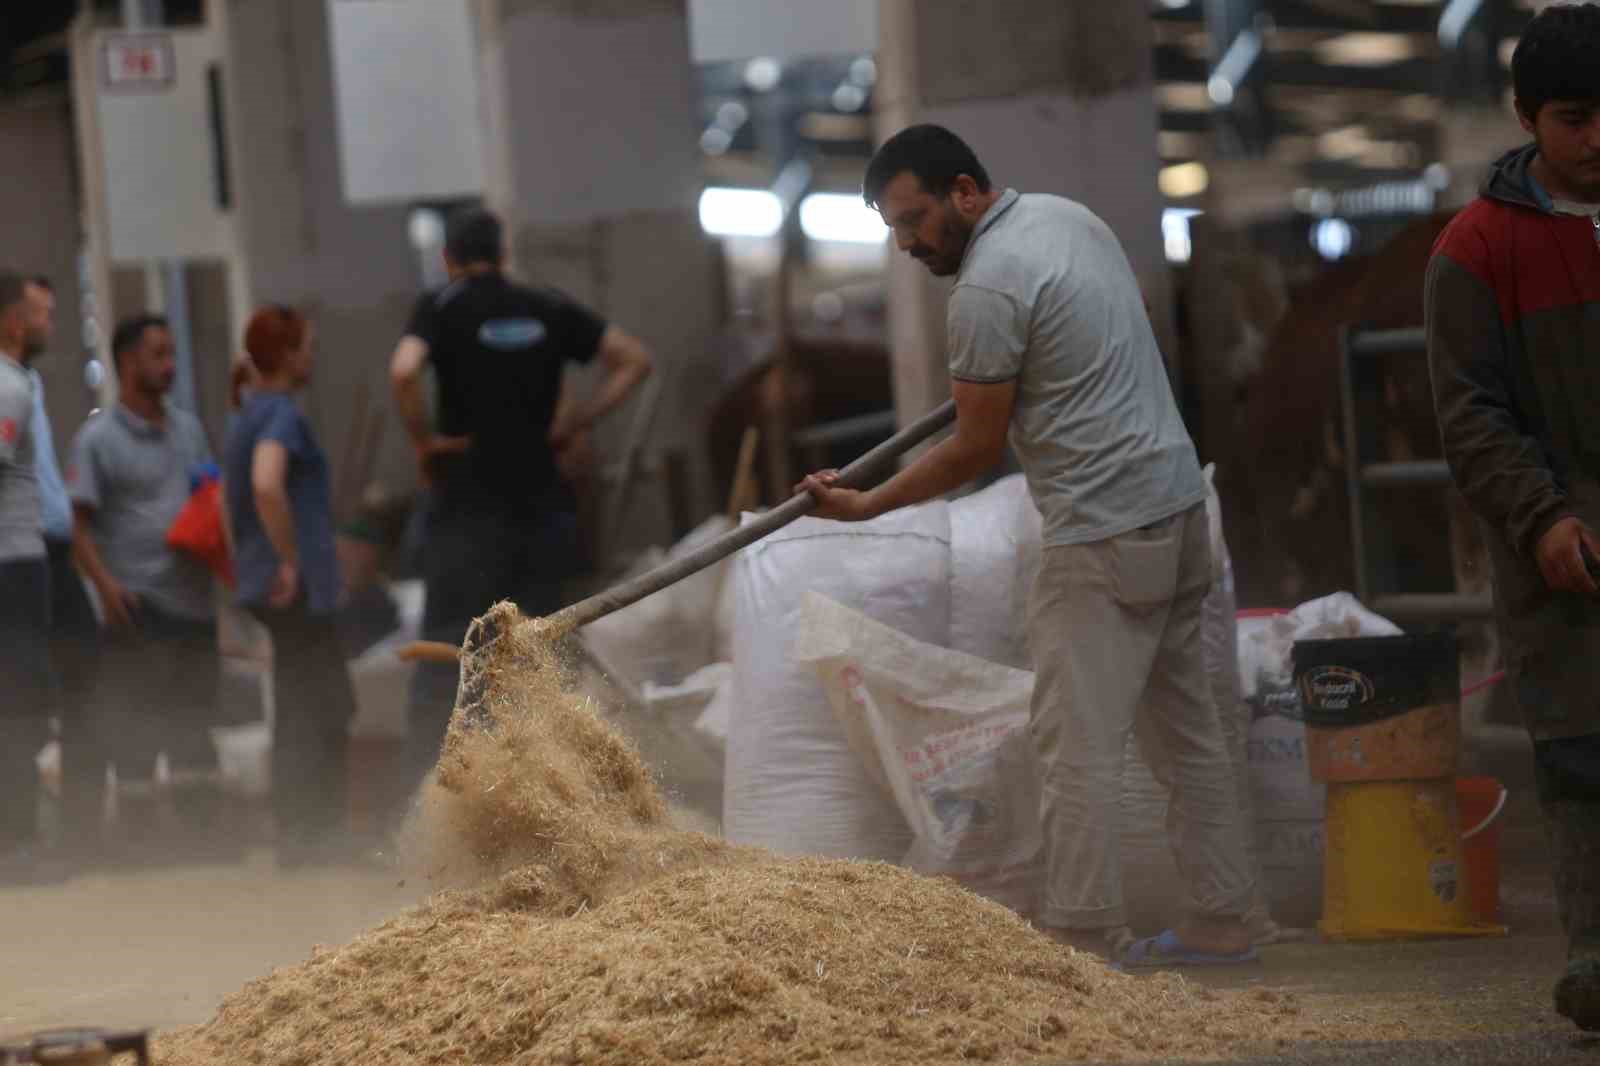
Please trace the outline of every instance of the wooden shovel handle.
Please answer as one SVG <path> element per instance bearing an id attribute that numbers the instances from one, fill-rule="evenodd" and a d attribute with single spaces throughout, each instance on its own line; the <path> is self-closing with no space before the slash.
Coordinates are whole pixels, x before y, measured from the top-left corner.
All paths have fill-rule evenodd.
<path id="1" fill-rule="evenodd" d="M 455 645 L 443 642 L 418 640 L 402 645 L 397 651 L 397 657 L 406 662 L 428 662 L 454 664 L 459 661 L 460 649 Z"/>

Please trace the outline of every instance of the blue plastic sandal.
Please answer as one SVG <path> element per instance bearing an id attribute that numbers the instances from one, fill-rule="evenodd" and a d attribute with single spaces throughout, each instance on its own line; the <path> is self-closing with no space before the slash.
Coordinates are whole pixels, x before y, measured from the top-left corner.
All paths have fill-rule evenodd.
<path id="1" fill-rule="evenodd" d="M 1155 936 L 1138 939 L 1131 944 L 1117 962 L 1117 967 L 1125 969 L 1151 969 L 1237 965 L 1258 962 L 1260 957 L 1254 946 L 1242 953 L 1233 955 L 1208 953 L 1187 948 L 1181 942 L 1174 930 L 1168 929 Z"/>

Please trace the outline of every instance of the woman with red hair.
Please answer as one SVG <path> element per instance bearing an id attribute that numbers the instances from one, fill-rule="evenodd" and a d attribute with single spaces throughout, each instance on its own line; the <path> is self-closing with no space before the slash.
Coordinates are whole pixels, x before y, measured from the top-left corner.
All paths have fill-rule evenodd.
<path id="1" fill-rule="evenodd" d="M 234 535 L 238 598 L 270 631 L 273 643 L 273 694 L 272 798 L 279 829 L 278 859 L 281 866 L 336 860 L 343 826 L 347 732 L 355 701 L 334 620 L 339 588 L 328 462 L 294 396 L 311 379 L 314 345 L 313 327 L 293 308 L 269 305 L 252 315 L 243 341 L 250 365 L 250 389 L 230 427 L 224 452 L 226 497 Z"/>

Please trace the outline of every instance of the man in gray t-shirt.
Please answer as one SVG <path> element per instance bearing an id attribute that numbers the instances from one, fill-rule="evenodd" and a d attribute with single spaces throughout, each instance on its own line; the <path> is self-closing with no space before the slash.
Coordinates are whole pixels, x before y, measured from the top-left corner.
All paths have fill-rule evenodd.
<path id="1" fill-rule="evenodd" d="M 33 426 L 35 382 L 26 365 L 25 340 L 9 342 L 0 337 L 0 561 L 40 559 L 44 554 Z M 14 332 L 25 337 L 27 307 L 25 283 L 21 283 L 12 307 L 0 307 L 0 315 L 10 318 Z M 14 275 L 0 275 L 9 284 Z M 9 293 L 0 289 L 0 300 Z M 16 350 L 6 350 L 7 342 Z"/>
<path id="2" fill-rule="evenodd" d="M 207 730 L 214 720 L 220 669 L 211 575 L 204 564 L 167 545 L 167 534 L 204 469 L 212 463 L 212 452 L 198 418 L 165 402 L 176 368 L 172 336 L 161 316 L 143 315 L 119 324 L 111 343 L 119 380 L 119 402 L 89 419 L 76 436 L 67 473 L 68 490 L 74 506 L 74 556 L 96 592 L 105 640 L 91 704 L 94 727 L 124 778 L 148 776 L 158 752 L 165 751 L 173 770 L 210 770 L 217 761 Z"/>
<path id="3" fill-rule="evenodd" d="M 1253 890 L 1220 720 L 1209 695 L 1200 642 L 1201 605 L 1211 580 L 1202 472 L 1178 412 L 1135 276 L 1117 240 L 1102 220 L 1072 200 L 995 188 L 967 144 L 943 127 L 917 125 L 886 141 L 867 168 L 864 195 L 892 229 L 898 246 L 939 276 L 956 278 L 947 313 L 949 364 L 957 415 L 955 432 L 881 486 L 865 493 L 839 489 L 833 470 L 806 479 L 822 517 L 859 521 L 950 492 L 999 463 L 1009 436 L 1044 522 L 1044 548 L 1029 610 L 1029 643 L 1036 674 L 1030 726 L 1039 760 L 1046 869 L 1043 924 L 1072 945 L 1112 954 L 1130 964 L 1242 961 L 1255 957 L 1243 919 Z M 1173 786 L 1175 848 L 1190 894 L 1190 913 L 1172 930 L 1136 942 L 1126 927 L 1118 846 L 1122 764 L 1130 732 L 1157 774 Z"/>
<path id="4" fill-rule="evenodd" d="M 37 753 L 48 740 L 48 718 L 54 710 L 53 687 L 49 663 L 49 589 L 32 434 L 34 384 L 26 364 L 43 348 L 45 333 L 38 315 L 42 305 L 28 299 L 26 280 L 16 274 L 0 270 L 0 885 L 52 879 L 45 871 L 51 863 L 37 851 Z"/>
<path id="5" fill-rule="evenodd" d="M 0 561 L 42 559 L 44 552 L 33 426 L 35 384 L 27 369 L 14 357 L 0 348 Z"/>

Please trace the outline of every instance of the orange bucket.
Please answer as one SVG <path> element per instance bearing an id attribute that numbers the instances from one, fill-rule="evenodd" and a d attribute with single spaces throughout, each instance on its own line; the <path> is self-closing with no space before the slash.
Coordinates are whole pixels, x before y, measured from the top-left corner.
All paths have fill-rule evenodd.
<path id="1" fill-rule="evenodd" d="M 1500 834 L 1499 820 L 1509 793 L 1497 779 L 1487 777 L 1457 778 L 1456 787 L 1459 816 L 1462 829 L 1462 860 L 1464 868 L 1467 900 L 1473 916 L 1480 921 L 1499 924 L 1500 902 L 1499 896 L 1500 866 L 1499 852 Z"/>

